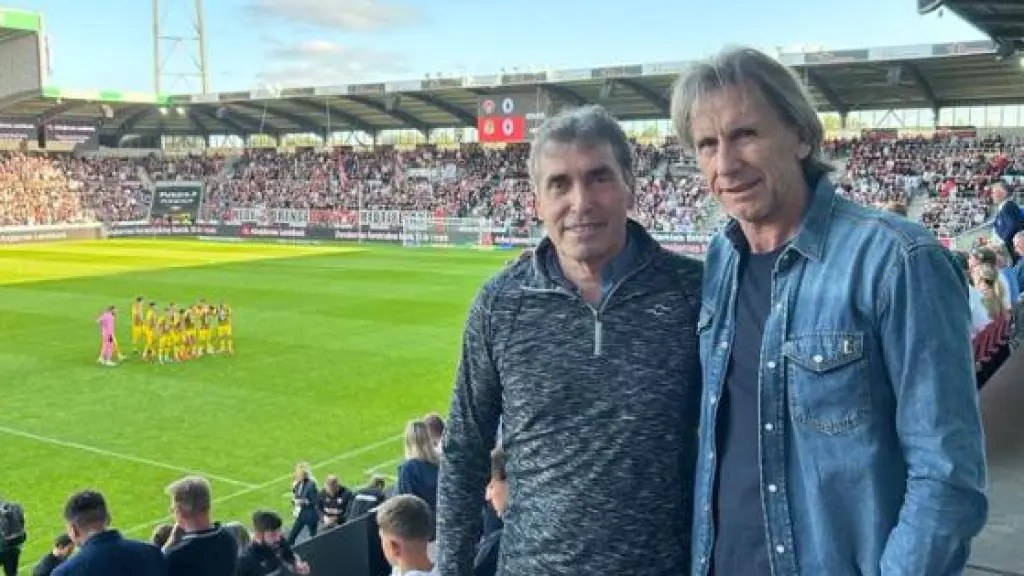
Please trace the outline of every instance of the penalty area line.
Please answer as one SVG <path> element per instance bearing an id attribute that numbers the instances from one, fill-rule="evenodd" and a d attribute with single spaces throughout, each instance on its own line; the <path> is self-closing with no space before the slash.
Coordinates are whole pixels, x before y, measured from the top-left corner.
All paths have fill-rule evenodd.
<path id="1" fill-rule="evenodd" d="M 105 457 L 134 463 L 155 468 L 159 468 L 187 474 L 204 476 L 209 479 L 236 486 L 247 488 L 255 486 L 251 483 L 208 473 L 194 468 L 185 467 L 141 457 L 117 452 L 93 446 L 40 435 L 0 425 L 0 432 L 10 435 L 38 442 L 86 452 Z"/>

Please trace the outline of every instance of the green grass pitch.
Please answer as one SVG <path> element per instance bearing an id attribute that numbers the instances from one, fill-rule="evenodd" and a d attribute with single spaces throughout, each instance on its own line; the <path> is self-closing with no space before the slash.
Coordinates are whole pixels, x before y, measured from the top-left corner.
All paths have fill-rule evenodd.
<path id="1" fill-rule="evenodd" d="M 466 313 L 475 291 L 509 256 L 498 253 L 371 246 L 296 246 L 167 240 L 108 241 L 0 246 L 0 489 L 1 494 L 26 506 L 29 536 L 21 564 L 34 564 L 63 529 L 60 510 L 70 492 L 92 486 L 107 495 L 116 527 L 137 538 L 148 539 L 153 528 L 168 517 L 167 484 L 191 470 L 212 480 L 218 520 L 247 520 L 252 510 L 264 506 L 287 512 L 291 470 L 298 461 L 313 462 L 318 479 L 335 472 L 350 486 L 363 484 L 372 468 L 392 475 L 402 454 L 400 435 L 407 420 L 433 410 L 446 412 Z M 95 318 L 107 304 L 119 306 L 118 340 L 129 351 L 128 310 L 137 295 L 160 302 L 227 301 L 235 310 L 236 357 L 207 357 L 179 365 L 154 365 L 132 358 L 116 368 L 97 366 L 98 336 Z"/>

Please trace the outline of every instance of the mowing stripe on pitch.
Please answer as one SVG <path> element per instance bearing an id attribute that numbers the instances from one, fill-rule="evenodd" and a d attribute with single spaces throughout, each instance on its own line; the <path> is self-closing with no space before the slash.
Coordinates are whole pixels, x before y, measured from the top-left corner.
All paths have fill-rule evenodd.
<path id="1" fill-rule="evenodd" d="M 187 474 L 191 474 L 203 476 L 209 479 L 245 488 L 253 488 L 254 484 L 208 473 L 201 470 L 176 465 L 112 451 L 97 447 L 35 434 L 28 432 L 3 426 L 0 426 L 0 433 L 5 433 L 9 435 L 57 446 L 74 449 L 106 457 L 130 462 L 151 467 L 164 469 Z"/>

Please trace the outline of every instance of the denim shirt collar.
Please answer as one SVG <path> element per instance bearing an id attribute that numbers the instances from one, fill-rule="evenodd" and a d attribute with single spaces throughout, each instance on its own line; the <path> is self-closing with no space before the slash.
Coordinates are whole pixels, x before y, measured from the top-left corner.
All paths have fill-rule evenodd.
<path id="1" fill-rule="evenodd" d="M 625 247 L 601 270 L 601 279 L 602 299 L 606 298 L 612 287 L 626 275 L 636 268 L 640 261 L 649 250 L 648 241 L 649 239 L 636 222 L 628 221 Z M 548 277 L 554 283 L 578 293 L 578 289 L 565 278 L 557 257 L 557 252 L 546 237 L 538 249 L 540 257 L 535 259 L 535 264 L 541 268 L 541 274 Z"/>
<path id="2" fill-rule="evenodd" d="M 792 248 L 810 260 L 822 260 L 834 202 L 836 198 L 835 187 L 826 174 L 820 174 L 807 181 L 812 188 L 798 234 L 790 242 Z M 736 250 L 744 253 L 748 248 L 748 244 L 736 219 L 731 218 L 725 227 L 724 234 Z"/>

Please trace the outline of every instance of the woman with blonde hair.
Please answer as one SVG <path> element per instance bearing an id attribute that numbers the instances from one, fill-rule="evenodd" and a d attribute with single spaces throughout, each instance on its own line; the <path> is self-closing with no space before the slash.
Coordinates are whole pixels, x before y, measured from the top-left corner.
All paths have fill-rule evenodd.
<path id="1" fill-rule="evenodd" d="M 404 454 L 405 459 L 398 469 L 398 475 L 395 490 L 395 495 L 412 494 L 424 500 L 430 507 L 432 514 L 436 515 L 437 488 L 440 459 L 434 443 L 431 438 L 427 425 L 421 420 L 408 421 L 405 431 Z"/>
<path id="2" fill-rule="evenodd" d="M 1008 310 L 1006 288 L 1001 276 L 994 266 L 987 264 L 980 264 L 973 269 L 973 278 L 975 286 L 982 295 L 982 302 L 992 320 L 999 318 Z"/>
<path id="3" fill-rule="evenodd" d="M 296 464 L 292 487 L 292 498 L 294 509 L 294 522 L 287 538 L 289 545 L 294 546 L 303 528 L 308 529 L 310 539 L 316 536 L 319 521 L 318 504 L 318 497 L 319 491 L 309 465 L 305 463 Z"/>

